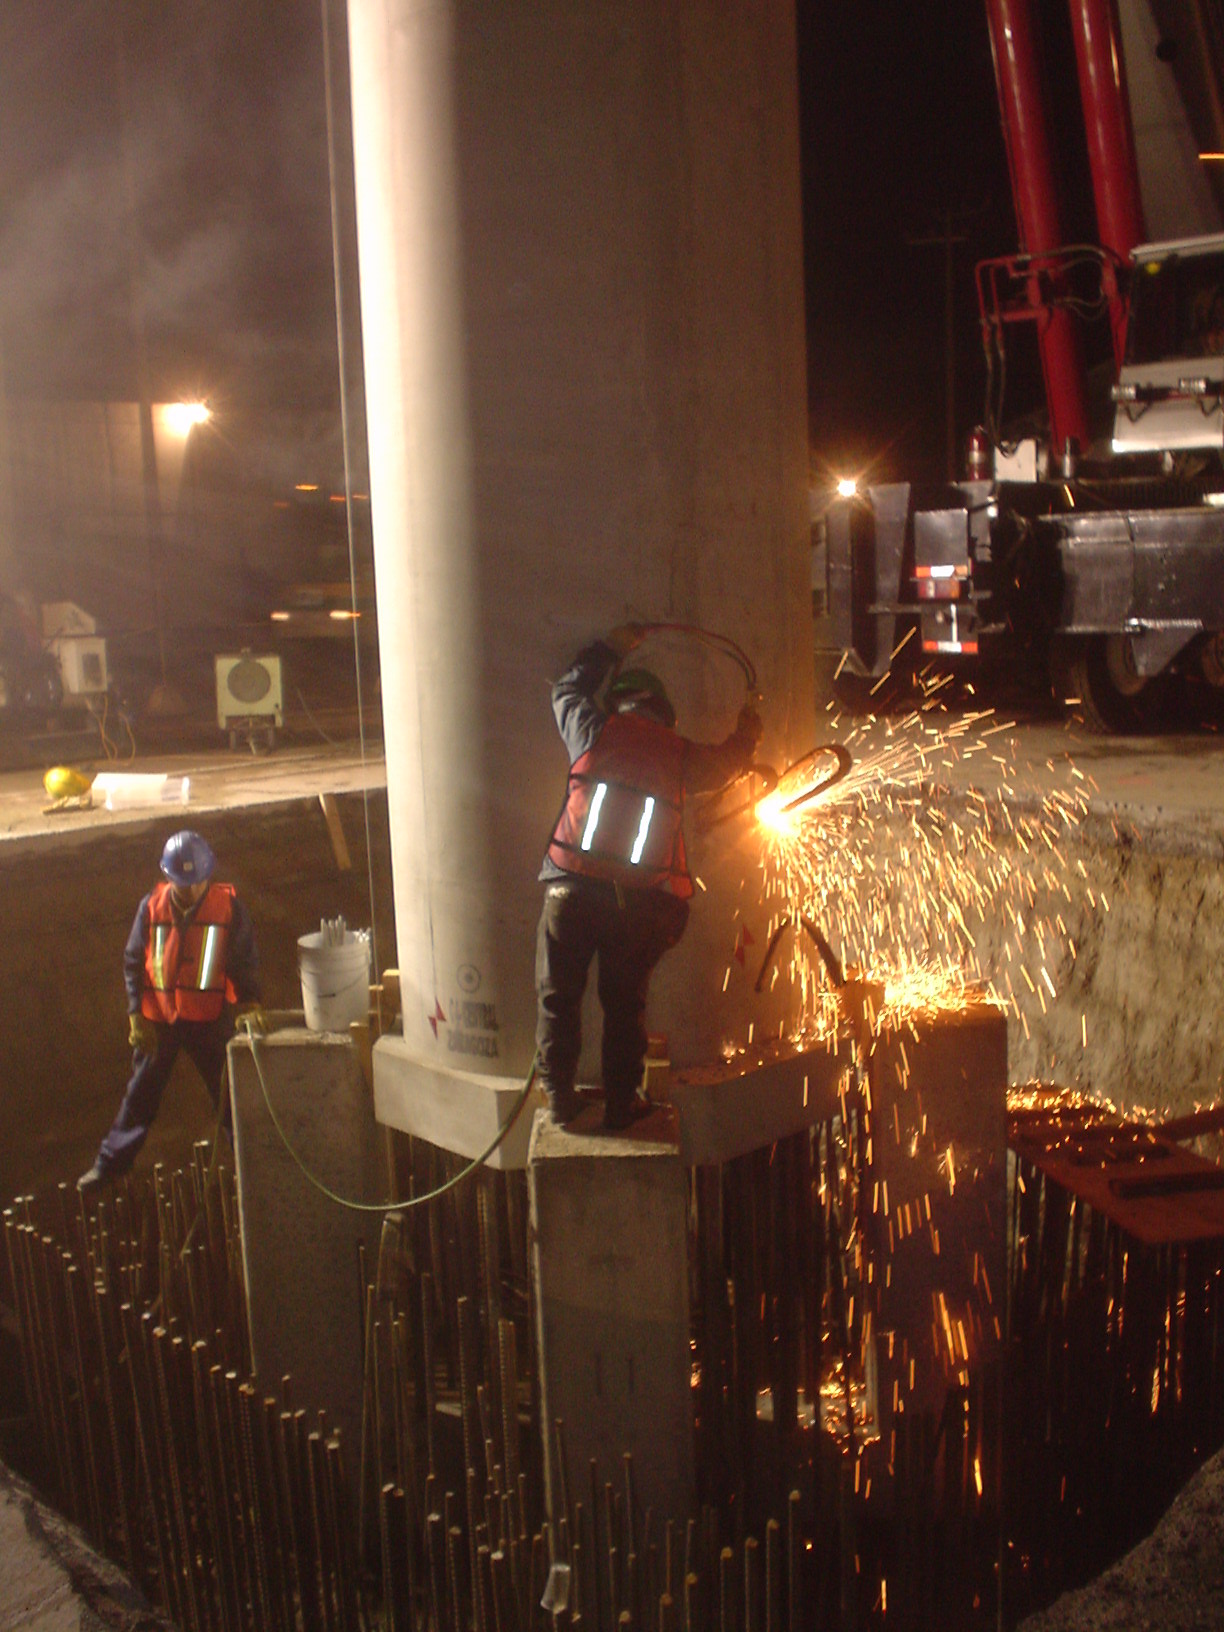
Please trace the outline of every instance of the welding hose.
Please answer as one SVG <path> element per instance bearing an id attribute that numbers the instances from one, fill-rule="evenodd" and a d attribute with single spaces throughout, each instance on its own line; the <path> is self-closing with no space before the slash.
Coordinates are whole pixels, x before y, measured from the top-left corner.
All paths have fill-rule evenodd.
<path id="1" fill-rule="evenodd" d="M 805 915 L 800 915 L 799 923 L 812 939 L 829 973 L 833 986 L 837 989 L 844 987 L 846 983 L 843 967 L 836 953 L 817 925 Z M 794 919 L 788 916 L 780 921 L 766 948 L 761 967 L 753 988 L 755 993 L 761 993 L 766 975 L 770 968 L 778 945 L 786 929 L 794 923 Z"/>
<path id="2" fill-rule="evenodd" d="M 812 800 L 828 791 L 843 780 L 852 768 L 853 760 L 849 751 L 843 744 L 831 742 L 816 745 L 807 753 L 792 763 L 782 774 L 779 780 L 782 785 L 800 768 L 822 755 L 833 755 L 836 761 L 834 769 L 826 776 L 781 806 L 781 814 L 788 814 L 800 808 Z"/>
<path id="3" fill-rule="evenodd" d="M 742 647 L 729 636 L 696 625 L 680 622 L 634 623 L 644 637 L 652 633 L 679 634 L 694 638 L 710 646 L 732 660 L 743 671 L 747 692 L 752 695 L 757 689 L 757 674 L 754 664 Z"/>
<path id="4" fill-rule="evenodd" d="M 444 1183 L 427 1192 L 408 1199 L 387 1203 L 365 1203 L 342 1196 L 312 1173 L 287 1135 L 272 1103 L 260 1058 L 262 1043 L 255 1029 L 248 1021 L 239 1023 L 249 1038 L 252 1057 L 264 1102 L 279 1138 L 301 1172 L 311 1185 L 333 1203 L 353 1212 L 385 1214 L 407 1210 L 438 1198 L 454 1188 L 474 1171 L 484 1165 L 508 1136 L 521 1114 L 537 1075 L 538 1057 L 534 1058 L 507 1120 L 487 1147 Z"/>

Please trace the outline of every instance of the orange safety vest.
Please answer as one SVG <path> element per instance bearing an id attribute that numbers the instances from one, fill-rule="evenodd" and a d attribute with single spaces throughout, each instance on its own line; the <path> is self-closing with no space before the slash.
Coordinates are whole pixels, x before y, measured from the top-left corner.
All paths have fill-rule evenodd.
<path id="1" fill-rule="evenodd" d="M 202 898 L 188 927 L 180 929 L 175 919 L 169 882 L 156 886 L 150 897 L 141 1012 L 149 1020 L 173 1023 L 182 1020 L 207 1022 L 219 1019 L 226 1001 L 236 1002 L 236 992 L 226 973 L 226 951 L 235 898 L 233 886 L 214 882 Z"/>
<path id="2" fill-rule="evenodd" d="M 662 889 L 686 900 L 693 893 L 682 833 L 685 743 L 673 730 L 633 712 L 610 716 L 591 748 L 571 764 L 567 794 L 547 852 L 553 863 L 567 871 L 629 887 Z"/>

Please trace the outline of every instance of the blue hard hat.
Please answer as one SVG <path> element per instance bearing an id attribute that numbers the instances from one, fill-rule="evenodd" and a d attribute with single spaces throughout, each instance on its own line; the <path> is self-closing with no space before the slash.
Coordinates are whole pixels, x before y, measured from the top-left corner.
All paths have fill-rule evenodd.
<path id="1" fill-rule="evenodd" d="M 216 859 L 210 846 L 202 836 L 192 830 L 183 830 L 174 834 L 167 840 L 161 857 L 160 870 L 171 883 L 184 887 L 207 881 L 215 871 Z"/>

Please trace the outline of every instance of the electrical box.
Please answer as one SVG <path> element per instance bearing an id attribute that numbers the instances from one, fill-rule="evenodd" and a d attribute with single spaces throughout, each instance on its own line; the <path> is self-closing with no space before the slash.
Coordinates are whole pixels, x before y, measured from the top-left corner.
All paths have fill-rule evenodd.
<path id="1" fill-rule="evenodd" d="M 59 666 L 65 702 L 106 694 L 109 687 L 106 638 L 95 635 L 62 635 L 48 642 L 48 648 L 55 658 Z"/>
<path id="2" fill-rule="evenodd" d="M 215 668 L 218 724 L 224 730 L 233 722 L 256 720 L 277 727 L 283 726 L 283 690 L 281 658 L 275 655 L 260 655 L 244 652 L 240 654 L 219 654 L 215 656 Z"/>
<path id="3" fill-rule="evenodd" d="M 996 480 L 1024 483 L 1035 483 L 1044 473 L 1041 467 L 1036 439 L 1028 438 L 1018 442 L 1010 452 L 995 448 L 994 473 Z"/>

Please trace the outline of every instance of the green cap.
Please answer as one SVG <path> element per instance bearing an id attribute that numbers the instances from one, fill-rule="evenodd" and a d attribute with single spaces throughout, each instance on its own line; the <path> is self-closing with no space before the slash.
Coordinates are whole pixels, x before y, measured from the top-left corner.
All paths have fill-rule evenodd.
<path id="1" fill-rule="evenodd" d="M 622 670 L 608 688 L 608 698 L 618 713 L 640 708 L 653 715 L 669 728 L 674 728 L 676 723 L 675 711 L 660 679 L 651 671 L 641 668 Z"/>

